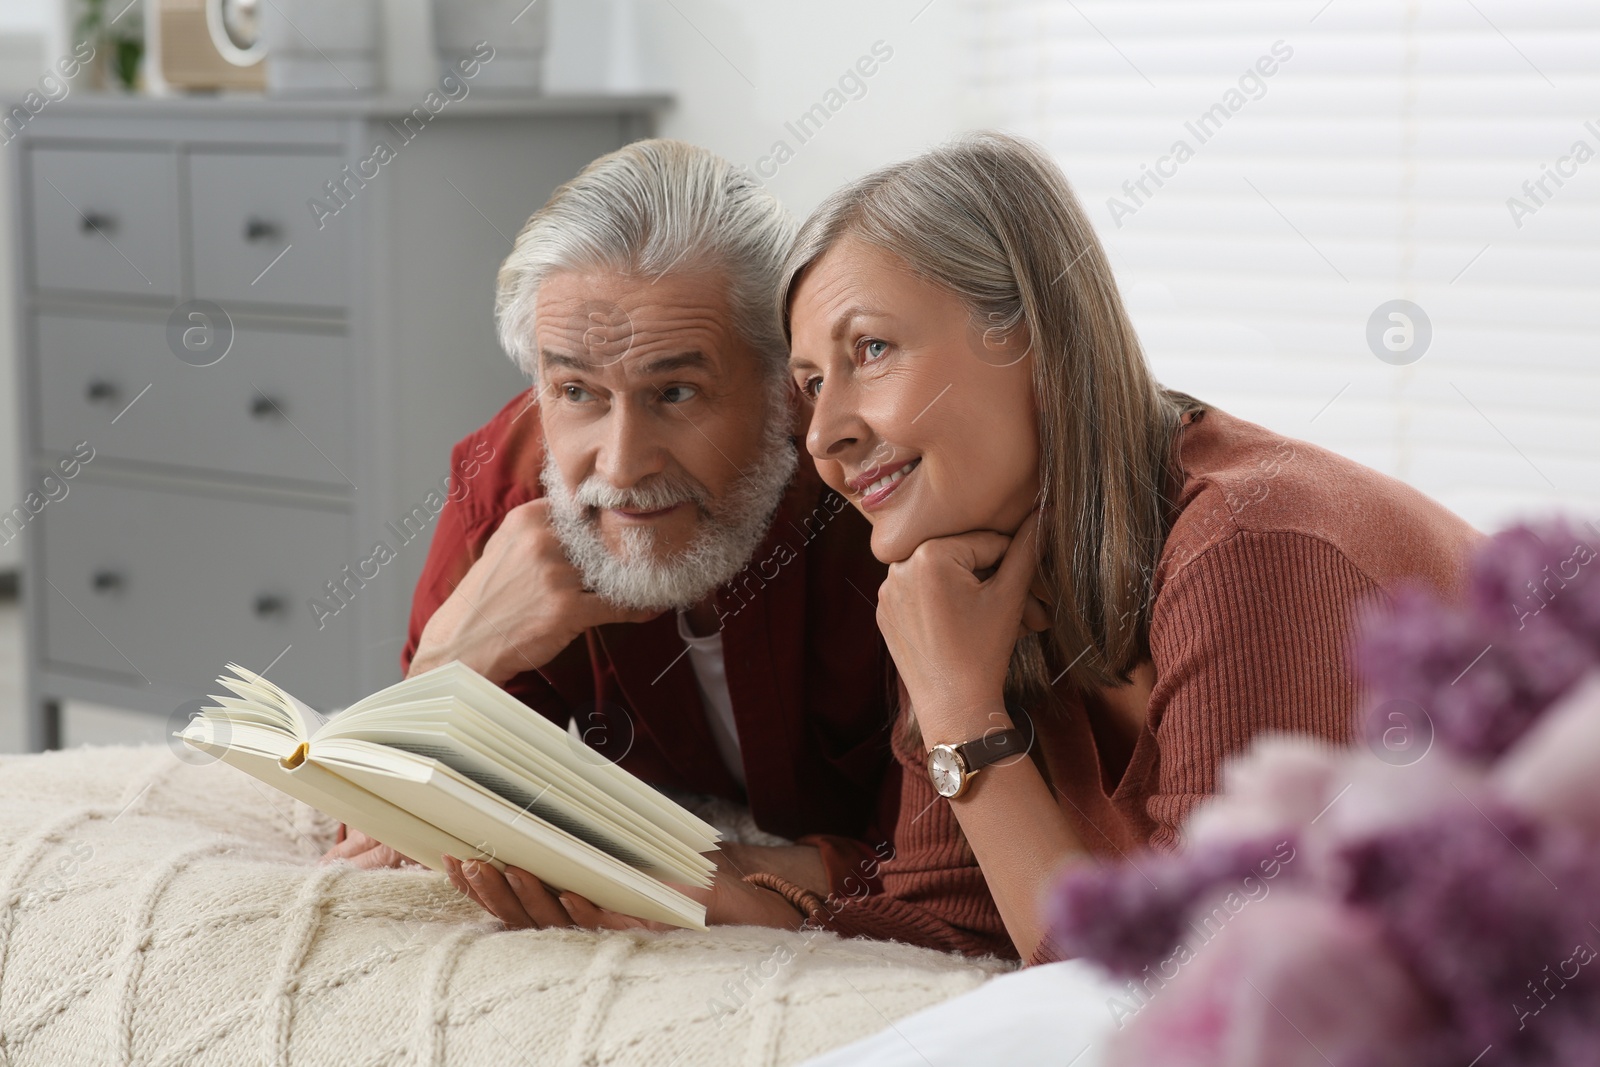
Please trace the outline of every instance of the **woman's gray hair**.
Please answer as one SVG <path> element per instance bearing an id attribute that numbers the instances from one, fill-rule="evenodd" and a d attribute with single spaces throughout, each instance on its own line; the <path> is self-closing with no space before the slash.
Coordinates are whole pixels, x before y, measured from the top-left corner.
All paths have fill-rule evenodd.
<path id="1" fill-rule="evenodd" d="M 523 227 L 498 274 L 495 312 L 501 345 L 530 379 L 538 380 L 538 361 L 534 333 L 537 296 L 541 282 L 553 272 L 606 270 L 657 278 L 673 270 L 720 270 L 726 278 L 733 330 L 762 355 L 770 375 L 785 376 L 787 345 L 773 298 L 784 259 L 796 233 L 796 222 L 783 205 L 746 172 L 704 148 L 674 139 L 638 140 L 596 160 L 556 190 Z"/>

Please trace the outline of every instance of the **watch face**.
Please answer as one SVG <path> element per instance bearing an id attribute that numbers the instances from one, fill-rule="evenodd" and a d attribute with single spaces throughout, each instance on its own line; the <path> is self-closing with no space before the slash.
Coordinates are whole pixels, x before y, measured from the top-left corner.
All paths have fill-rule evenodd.
<path id="1" fill-rule="evenodd" d="M 948 798 L 956 796 L 961 790 L 965 773 L 964 763 L 952 747 L 945 745 L 938 745 L 931 750 L 928 757 L 928 770 L 935 789 L 940 795 Z"/>

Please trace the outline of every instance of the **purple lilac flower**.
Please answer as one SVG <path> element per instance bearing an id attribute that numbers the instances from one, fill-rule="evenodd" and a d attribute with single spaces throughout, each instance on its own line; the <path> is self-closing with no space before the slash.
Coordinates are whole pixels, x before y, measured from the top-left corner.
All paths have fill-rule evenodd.
<path id="1" fill-rule="evenodd" d="M 1494 536 L 1490 549 L 1475 556 L 1468 576 L 1467 602 L 1484 617 L 1506 616 L 1508 624 L 1520 629 L 1537 621 L 1560 627 L 1600 655 L 1600 565 L 1600 530 L 1592 523 L 1578 524 L 1558 519 L 1541 524 L 1514 526 Z"/>
<path id="2" fill-rule="evenodd" d="M 1590 924 L 1600 917 L 1600 858 L 1581 835 L 1564 827 L 1537 824 L 1484 795 L 1347 848 L 1347 903 L 1378 917 L 1395 952 L 1439 1011 L 1443 1020 L 1413 1057 L 1419 1067 L 1469 1064 L 1483 1053 L 1479 1067 L 1563 1067 L 1594 1063 L 1594 1044 L 1600 1017 L 1600 930 Z"/>
<path id="3" fill-rule="evenodd" d="M 1464 756 L 1487 761 L 1503 753 L 1590 668 L 1600 664 L 1600 537 L 1569 523 L 1557 521 L 1534 526 L 1516 526 L 1492 537 L 1471 562 L 1464 598 L 1458 603 L 1444 601 L 1430 591 L 1414 587 L 1397 592 L 1390 613 L 1370 618 L 1355 644 L 1355 658 L 1373 693 L 1365 731 L 1377 743 L 1391 723 L 1382 712 L 1391 699 L 1407 700 L 1425 708 L 1438 741 Z"/>
<path id="4" fill-rule="evenodd" d="M 1189 916 L 1197 901 L 1214 888 L 1250 877 L 1261 878 L 1264 869 L 1281 870 L 1273 861 L 1280 838 L 1271 842 L 1252 841 L 1190 853 L 1142 856 L 1136 863 L 1074 868 L 1065 873 L 1051 899 L 1052 940 L 1069 956 L 1090 958 L 1120 977 L 1135 977 L 1146 967 L 1168 958 L 1179 944 L 1190 936 Z"/>

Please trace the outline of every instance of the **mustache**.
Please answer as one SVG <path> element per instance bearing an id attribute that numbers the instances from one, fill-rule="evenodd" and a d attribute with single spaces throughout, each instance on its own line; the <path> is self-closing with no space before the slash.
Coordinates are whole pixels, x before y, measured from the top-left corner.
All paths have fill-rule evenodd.
<path id="1" fill-rule="evenodd" d="M 701 483 L 686 475 L 662 473 L 627 489 L 615 487 L 596 474 L 586 477 L 572 492 L 574 503 L 592 512 L 604 509 L 624 509 L 640 511 L 655 511 L 686 503 L 693 503 L 702 515 L 710 516 L 711 495 Z"/>

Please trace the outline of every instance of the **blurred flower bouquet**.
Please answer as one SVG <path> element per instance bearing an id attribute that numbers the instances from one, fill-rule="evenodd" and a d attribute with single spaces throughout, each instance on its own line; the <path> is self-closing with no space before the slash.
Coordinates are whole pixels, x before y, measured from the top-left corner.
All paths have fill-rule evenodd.
<path id="1" fill-rule="evenodd" d="M 1054 938 L 1066 952 L 1097 961 L 1127 985 L 1107 1004 L 1117 1026 L 1107 1064 L 1163 1067 L 1490 1067 L 1600 1064 L 1600 559 L 1600 530 L 1556 521 L 1498 533 L 1475 557 L 1461 602 L 1410 590 L 1364 623 L 1354 653 L 1370 690 L 1364 745 L 1342 753 L 1296 738 L 1265 738 L 1226 772 L 1224 792 L 1195 812 L 1179 855 L 1134 857 L 1122 866 L 1083 869 L 1066 874 L 1053 899 Z"/>

